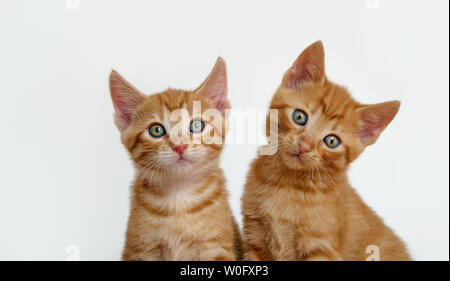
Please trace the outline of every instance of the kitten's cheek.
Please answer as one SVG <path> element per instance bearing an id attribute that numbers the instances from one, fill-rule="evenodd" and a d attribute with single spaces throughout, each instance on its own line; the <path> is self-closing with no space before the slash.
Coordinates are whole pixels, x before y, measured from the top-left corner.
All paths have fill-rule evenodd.
<path id="1" fill-rule="evenodd" d="M 213 152 L 214 151 L 207 152 L 209 151 L 200 150 L 195 151 L 197 152 L 187 155 L 187 159 L 191 161 L 191 163 L 198 166 L 203 164 L 209 160 L 208 156 L 210 156 Z"/>
<path id="2" fill-rule="evenodd" d="M 182 158 L 182 159 L 186 161 L 191 164 L 192 164 L 196 162 L 196 158 L 194 152 L 193 154 L 191 149 L 188 149 L 183 153 Z M 176 161 L 178 161 L 180 159 L 179 155 L 176 155 L 177 157 Z"/>
<path id="3" fill-rule="evenodd" d="M 178 160 L 179 158 L 178 154 L 176 154 L 171 151 L 167 151 L 164 155 L 161 156 L 159 160 L 165 164 L 165 165 L 169 165 L 172 164 Z"/>

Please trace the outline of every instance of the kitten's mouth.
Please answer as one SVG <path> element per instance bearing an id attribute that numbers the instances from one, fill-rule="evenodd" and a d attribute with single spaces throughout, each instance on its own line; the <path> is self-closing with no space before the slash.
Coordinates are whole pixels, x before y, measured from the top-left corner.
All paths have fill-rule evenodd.
<path id="1" fill-rule="evenodd" d="M 181 157 L 175 162 L 178 164 L 190 164 L 193 162 L 191 161 L 186 159 L 182 157 Z"/>
<path id="2" fill-rule="evenodd" d="M 309 157 L 301 153 L 289 152 L 285 152 L 283 158 L 282 158 L 284 163 L 287 167 L 292 169 L 299 170 L 304 168 L 309 165 L 310 161 Z"/>
<path id="3" fill-rule="evenodd" d="M 303 158 L 302 160 L 302 157 L 300 153 L 294 154 L 290 153 L 290 154 L 293 158 L 297 158 L 295 159 L 299 161 L 302 162 Z"/>

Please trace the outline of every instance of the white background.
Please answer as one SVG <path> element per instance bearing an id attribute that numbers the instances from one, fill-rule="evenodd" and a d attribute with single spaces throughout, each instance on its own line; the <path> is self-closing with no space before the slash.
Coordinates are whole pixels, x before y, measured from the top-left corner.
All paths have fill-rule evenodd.
<path id="1" fill-rule="evenodd" d="M 448 1 L 375 0 L 319 1 L 132 1 L 91 0 L 71 1 L 60 0 L 36 1 L 0 0 L 0 142 L 0 260 L 63 260 L 77 254 L 68 246 L 75 245 L 82 260 L 116 260 L 120 258 L 128 212 L 129 185 L 133 176 L 133 169 L 112 120 L 113 111 L 107 84 L 108 74 L 113 67 L 145 93 L 153 93 L 170 87 L 191 89 L 197 87 L 210 71 L 218 55 L 223 56 L 228 65 L 230 98 L 234 109 L 265 109 L 284 72 L 304 48 L 320 38 L 325 45 L 327 73 L 330 79 L 348 86 L 356 99 L 366 103 L 398 99 L 403 102 L 400 112 L 375 145 L 369 148 L 354 164 L 350 173 L 351 182 L 362 196 L 407 243 L 416 260 L 449 260 L 449 26 Z M 256 154 L 256 145 L 227 145 L 221 164 L 226 172 L 234 214 L 240 219 L 240 197 L 249 163 Z M 258 133 L 262 133 L 263 124 L 258 124 Z"/>

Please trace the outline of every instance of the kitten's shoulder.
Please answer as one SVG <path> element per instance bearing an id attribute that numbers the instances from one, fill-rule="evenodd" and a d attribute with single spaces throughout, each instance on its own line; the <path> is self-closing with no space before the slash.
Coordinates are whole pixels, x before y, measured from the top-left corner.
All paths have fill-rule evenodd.
<path id="1" fill-rule="evenodd" d="M 250 168 L 247 174 L 246 182 L 244 187 L 244 191 L 243 200 L 247 196 L 258 196 L 262 194 L 266 188 L 265 180 L 263 174 L 265 171 L 265 166 L 267 163 L 268 159 L 265 158 L 268 157 L 263 155 L 259 155 L 250 163 Z"/>

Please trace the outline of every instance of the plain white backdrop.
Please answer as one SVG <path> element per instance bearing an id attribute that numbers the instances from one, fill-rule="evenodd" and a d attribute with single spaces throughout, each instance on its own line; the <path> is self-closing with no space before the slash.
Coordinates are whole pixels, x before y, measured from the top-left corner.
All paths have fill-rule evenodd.
<path id="1" fill-rule="evenodd" d="M 82 260 L 118 260 L 123 246 L 129 203 L 129 185 L 133 177 L 132 166 L 114 125 L 107 81 L 110 70 L 114 68 L 144 93 L 154 93 L 168 87 L 194 89 L 205 78 L 219 55 L 227 61 L 230 99 L 234 109 L 266 109 L 283 74 L 304 48 L 319 39 L 325 44 L 327 73 L 330 79 L 347 86 L 357 100 L 367 103 L 398 99 L 402 101 L 400 112 L 375 145 L 369 148 L 354 164 L 350 172 L 351 182 L 364 199 L 407 243 L 414 258 L 420 260 L 449 260 L 449 2 L 445 0 L 421 1 L 402 0 L 238 1 L 172 1 L 50 0 L 46 1 L 0 0 L 0 145 L 0 260 L 62 260 L 78 257 Z M 249 162 L 255 157 L 257 145 L 235 145 L 225 147 L 222 163 L 227 177 L 233 211 L 240 220 L 240 198 Z M 256 133 L 263 133 L 261 122 Z"/>

